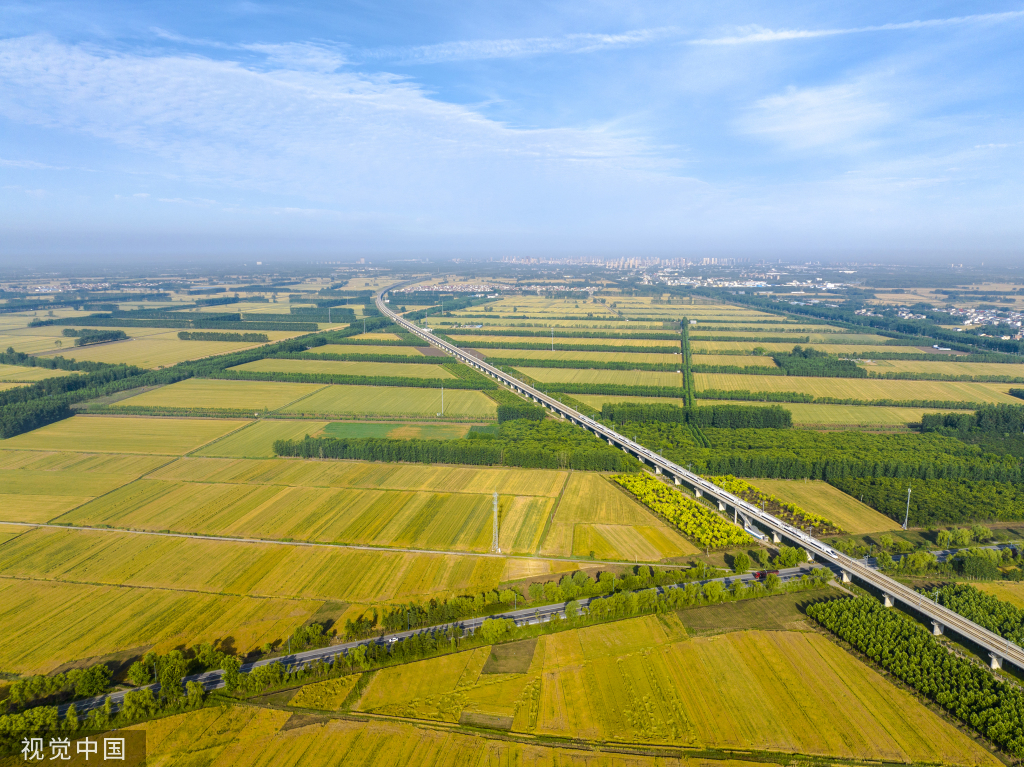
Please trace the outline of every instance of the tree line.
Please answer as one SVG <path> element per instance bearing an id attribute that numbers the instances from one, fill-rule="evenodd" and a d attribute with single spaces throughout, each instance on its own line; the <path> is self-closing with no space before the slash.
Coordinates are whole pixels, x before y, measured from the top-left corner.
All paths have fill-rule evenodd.
<path id="1" fill-rule="evenodd" d="M 220 341 L 235 342 L 264 343 L 269 342 L 269 337 L 264 333 L 231 333 L 209 332 L 198 332 L 180 331 L 177 335 L 180 340 L 205 341 Z"/>
<path id="2" fill-rule="evenodd" d="M 645 422 L 636 424 L 633 429 L 640 443 L 681 465 L 692 463 L 698 474 L 797 479 L 823 479 L 833 483 L 843 478 L 943 479 L 1000 482 L 1019 482 L 1024 474 L 1020 460 L 1010 456 L 985 453 L 979 448 L 941 434 L 875 434 L 859 432 L 821 432 L 786 429 L 704 429 L 710 447 L 700 446 L 692 437 L 687 424 Z"/>
<path id="3" fill-rule="evenodd" d="M 787 375 L 794 376 L 836 378 L 868 378 L 868 372 L 858 366 L 854 361 L 838 357 L 809 347 L 805 349 L 798 345 L 794 347 L 791 353 L 780 353 L 773 355 L 773 359 L 778 367 L 784 370 Z"/>
<path id="4" fill-rule="evenodd" d="M 1000 681 L 988 670 L 947 650 L 919 624 L 903 613 L 882 607 L 877 600 L 866 596 L 813 603 L 806 608 L 807 615 L 869 657 L 899 679 L 941 706 L 964 724 L 971 727 L 1015 758 L 1024 757 L 1024 732 L 1020 729 L 1024 716 L 1024 692 L 1016 684 Z"/>
<path id="5" fill-rule="evenodd" d="M 570 424 L 553 420 L 535 421 L 521 419 L 501 423 L 497 438 L 457 440 L 400 440 L 369 438 L 340 439 L 307 437 L 301 440 L 278 440 L 273 443 L 274 454 L 310 458 L 357 459 L 374 461 L 516 466 L 526 468 L 567 469 L 597 471 L 639 471 L 640 465 L 636 459 L 591 435 L 583 435 Z"/>
<path id="6" fill-rule="evenodd" d="M 655 422 L 664 423 L 689 423 L 698 427 L 729 428 L 763 428 L 784 429 L 792 427 L 792 413 L 778 406 L 763 407 L 759 406 L 719 405 L 684 408 L 668 403 L 611 402 L 602 404 L 600 416 L 603 420 L 613 423 Z"/>
<path id="7" fill-rule="evenodd" d="M 62 332 L 63 337 L 74 337 L 75 341 L 74 345 L 77 347 L 114 341 L 124 340 L 128 338 L 127 334 L 123 330 L 101 331 L 86 329 L 78 330 L 71 328 L 65 328 Z"/>

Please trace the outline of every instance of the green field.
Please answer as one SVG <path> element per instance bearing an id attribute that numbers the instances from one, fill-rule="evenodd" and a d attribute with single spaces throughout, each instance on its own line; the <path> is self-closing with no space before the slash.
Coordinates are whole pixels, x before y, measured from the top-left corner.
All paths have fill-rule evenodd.
<path id="1" fill-rule="evenodd" d="M 436 364 L 417 364 L 374 362 L 359 362 L 324 360 L 300 360 L 267 358 L 238 366 L 231 369 L 243 371 L 297 373 L 317 373 L 335 375 L 368 376 L 392 376 L 401 377 L 451 379 L 456 377 Z"/>
<path id="2" fill-rule="evenodd" d="M 397 417 L 417 417 L 432 416 L 441 411 L 441 389 L 335 385 L 325 387 L 311 396 L 281 410 L 285 413 L 304 413 L 327 416 L 336 415 L 377 415 Z M 444 416 L 488 420 L 496 418 L 497 406 L 495 402 L 479 391 L 465 390 L 446 390 L 444 394 Z"/>
<path id="3" fill-rule="evenodd" d="M 342 438 L 377 438 L 400 439 L 459 439 L 465 437 L 470 431 L 470 424 L 407 423 L 398 425 L 388 423 L 334 422 L 326 425 L 320 434 L 325 437 Z"/>
<path id="4" fill-rule="evenodd" d="M 790 391 L 804 393 L 819 397 L 851 398 L 865 400 L 889 399 L 896 400 L 919 400 L 964 401 L 987 403 L 1019 404 L 1020 400 L 1006 393 L 1012 384 L 968 383 L 955 382 L 848 379 L 838 379 L 786 376 L 763 376 L 720 374 L 698 374 L 693 375 L 698 392 L 708 389 L 763 391 Z"/>
<path id="5" fill-rule="evenodd" d="M 784 501 L 792 503 L 811 513 L 817 514 L 833 522 L 845 531 L 852 534 L 861 534 L 900 529 L 900 525 L 891 519 L 822 481 L 783 480 L 758 478 L 746 480 L 752 485 L 763 491 L 775 495 Z"/>
<path id="6" fill-rule="evenodd" d="M 250 408 L 256 411 L 279 409 L 323 388 L 323 384 L 314 384 L 189 378 L 118 402 L 120 406 L 227 409 Z"/>
<path id="7" fill-rule="evenodd" d="M 0 440 L 0 450 L 29 450 L 156 454 L 163 455 L 181 455 L 196 449 L 244 425 L 245 421 L 218 419 L 142 418 L 107 416 L 86 416 L 78 415 L 5 440 Z"/>
<path id="8" fill-rule="evenodd" d="M 635 386 L 653 386 L 678 387 L 683 385 L 681 374 L 664 372 L 603 370 L 554 368 L 534 368 L 520 367 L 522 373 L 542 383 L 607 384 Z"/>

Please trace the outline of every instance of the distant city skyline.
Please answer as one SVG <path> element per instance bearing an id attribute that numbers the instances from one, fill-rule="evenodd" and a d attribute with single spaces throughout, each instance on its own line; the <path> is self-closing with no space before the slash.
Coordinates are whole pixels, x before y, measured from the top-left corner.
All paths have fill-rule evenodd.
<path id="1" fill-rule="evenodd" d="M 938 265 L 1011 262 L 1024 256 L 1024 101 L 1023 5 L 1006 2 L 825 5 L 729 3 L 693 8 L 672 3 L 626 4 L 406 3 L 122 3 L 13 0 L 0 7 L 0 261 L 10 265 L 23 260 L 226 258 L 248 255 L 282 261 L 369 256 L 539 257 L 709 259 L 933 260 Z"/>

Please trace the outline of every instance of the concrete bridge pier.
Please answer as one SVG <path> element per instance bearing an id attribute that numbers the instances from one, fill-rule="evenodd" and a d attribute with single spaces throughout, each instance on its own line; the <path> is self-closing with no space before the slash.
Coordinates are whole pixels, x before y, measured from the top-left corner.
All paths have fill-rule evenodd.
<path id="1" fill-rule="evenodd" d="M 613 446 L 613 441 L 609 438 L 607 441 L 610 446 Z"/>
<path id="2" fill-rule="evenodd" d="M 992 670 L 1002 669 L 1003 665 L 1003 658 L 995 653 L 990 651 L 990 666 Z"/>
<path id="3" fill-rule="evenodd" d="M 725 503 L 720 500 L 717 501 L 718 505 L 718 509 L 723 512 L 726 511 L 726 507 Z"/>
<path id="4" fill-rule="evenodd" d="M 852 579 L 850 573 L 845 570 L 841 570 L 840 583 L 850 583 Z"/>
<path id="5" fill-rule="evenodd" d="M 700 498 L 702 497 L 702 490 L 699 488 L 694 488 L 694 491 L 695 497 Z"/>
<path id="6" fill-rule="evenodd" d="M 776 531 L 772 530 L 772 542 L 777 544 L 781 543 L 782 539 Z"/>
<path id="7" fill-rule="evenodd" d="M 656 475 L 662 475 L 662 470 L 660 466 L 656 466 L 655 468 L 656 472 Z"/>
<path id="8" fill-rule="evenodd" d="M 944 628 L 943 624 L 936 620 L 932 620 L 932 625 L 933 635 L 936 636 L 942 635 L 944 632 Z"/>
<path id="9" fill-rule="evenodd" d="M 892 595 L 883 592 L 883 605 L 886 607 L 891 607 L 894 605 L 895 599 Z"/>
<path id="10" fill-rule="evenodd" d="M 812 551 L 808 549 L 805 549 L 805 552 L 807 559 L 808 562 L 814 562 L 814 555 Z"/>
<path id="11" fill-rule="evenodd" d="M 678 477 L 674 477 L 674 483 L 677 487 L 678 486 L 682 484 L 680 478 Z"/>

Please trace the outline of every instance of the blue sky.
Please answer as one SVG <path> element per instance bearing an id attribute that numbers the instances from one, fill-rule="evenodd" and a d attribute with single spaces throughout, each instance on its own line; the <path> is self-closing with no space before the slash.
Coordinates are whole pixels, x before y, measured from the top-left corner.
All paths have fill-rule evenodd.
<path id="1" fill-rule="evenodd" d="M 1024 228 L 1024 3 L 824 3 L 414 2 L 31 2 L 0 2 L 0 257 L 12 262 L 27 256 L 225 254 L 346 256 L 375 253 L 687 255 L 707 252 L 835 257 L 1019 258 Z"/>

